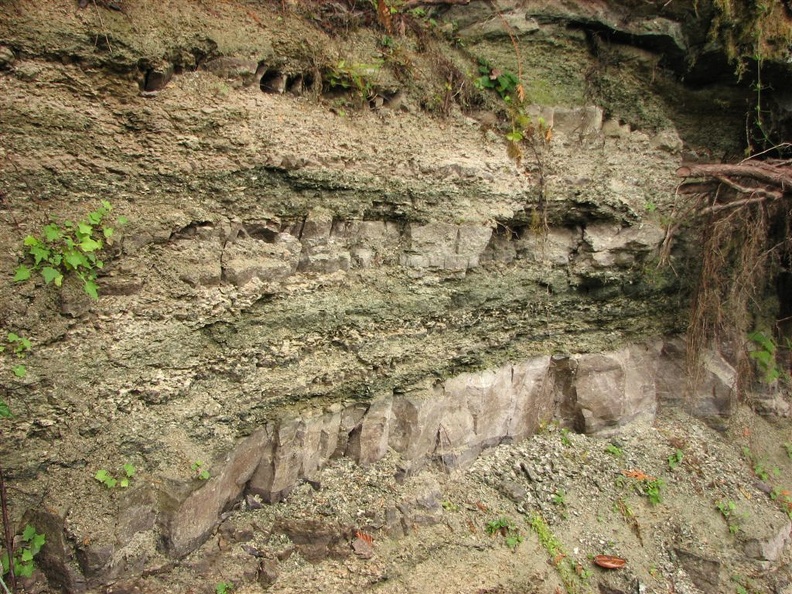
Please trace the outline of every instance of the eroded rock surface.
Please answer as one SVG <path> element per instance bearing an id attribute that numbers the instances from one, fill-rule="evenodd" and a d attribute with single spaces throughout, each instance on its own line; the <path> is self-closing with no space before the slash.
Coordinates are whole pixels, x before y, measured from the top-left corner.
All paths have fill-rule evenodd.
<path id="1" fill-rule="evenodd" d="M 3 466 L 14 485 L 13 522 L 47 504 L 37 521 L 47 525 L 56 554 L 41 561 L 53 585 L 76 591 L 165 571 L 202 544 L 238 502 L 281 502 L 335 461 L 349 458 L 366 467 L 396 453 L 405 477 L 425 467 L 464 468 L 486 449 L 527 438 L 549 420 L 590 436 L 612 435 L 653 418 L 659 403 L 678 403 L 718 425 L 734 411 L 733 370 L 721 354 L 708 356 L 704 391 L 686 400 L 679 334 L 684 331 L 694 248 L 683 240 L 671 253 L 672 268 L 656 267 L 666 218 L 676 201 L 674 172 L 684 157 L 742 151 L 744 91 L 730 85 L 707 92 L 687 88 L 660 67 L 663 56 L 682 74 L 678 54 L 694 36 L 678 26 L 693 8 L 674 1 L 668 15 L 628 15 L 620 6 L 546 3 L 542 9 L 504 2 L 501 19 L 482 1 L 448 7 L 394 29 L 391 48 L 371 20 L 339 28 L 338 14 L 302 15 L 299 4 L 198 3 L 174 0 L 167 9 L 136 3 L 84 3 L 52 0 L 0 6 L 0 195 L 3 328 L 32 338 L 26 377 L 6 380 L 5 398 L 18 415 L 4 421 Z M 103 199 L 127 219 L 104 254 L 96 303 L 72 274 L 60 291 L 40 279 L 14 284 L 13 271 L 24 256 L 23 239 L 52 221 L 80 220 Z M 473 85 L 486 65 L 523 72 L 530 129 L 518 152 L 505 141 L 512 125 L 500 94 Z M 393 503 L 383 520 L 394 535 L 405 535 L 440 518 L 439 490 L 428 484 L 424 494 Z M 324 544 L 299 554 L 335 557 L 349 526 L 295 521 L 277 528 L 297 541 L 313 528 Z M 108 490 L 93 478 L 99 468 L 115 472 L 126 462 L 138 469 L 130 491 Z M 246 559 L 245 578 L 266 587 L 277 581 L 288 548 L 259 571 L 258 558 Z M 767 558 L 783 547 L 775 524 L 771 535 L 758 534 L 751 550 Z M 504 21 L 522 38 L 519 66 Z M 503 489 L 518 500 L 527 487 L 515 479 Z M 205 482 L 192 469 L 199 459 L 211 473 Z M 616 36 L 614 46 L 598 45 L 603 32 Z"/>

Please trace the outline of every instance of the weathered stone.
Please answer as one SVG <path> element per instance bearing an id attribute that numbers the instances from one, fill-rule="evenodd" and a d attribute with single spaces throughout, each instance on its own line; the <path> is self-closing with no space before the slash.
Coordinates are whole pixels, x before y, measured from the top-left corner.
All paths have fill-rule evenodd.
<path id="1" fill-rule="evenodd" d="M 174 268 L 178 273 L 179 279 L 193 287 L 202 286 L 215 286 L 220 284 L 222 275 L 221 260 L 223 249 L 219 238 L 208 235 L 204 236 L 200 235 L 189 239 L 180 240 L 170 246 L 171 252 L 169 258 Z"/>
<path id="2" fill-rule="evenodd" d="M 274 559 L 262 559 L 259 566 L 258 583 L 266 589 L 273 585 L 277 581 L 280 571 L 278 561 Z"/>
<path id="3" fill-rule="evenodd" d="M 349 270 L 351 263 L 351 257 L 343 237 L 336 239 L 333 235 L 333 215 L 325 209 L 313 209 L 302 225 L 299 234 L 302 247 L 298 269 L 302 272 L 308 272 L 331 273 L 340 270 Z"/>
<path id="4" fill-rule="evenodd" d="M 720 576 L 721 562 L 716 559 L 705 557 L 697 553 L 687 550 L 676 548 L 675 552 L 678 560 L 689 576 L 692 582 L 704 592 L 715 592 L 719 591 L 721 581 Z"/>
<path id="5" fill-rule="evenodd" d="M 6 46 L 0 46 L 0 70 L 3 70 L 11 68 L 16 58 L 14 53 L 12 49 Z"/>
<path id="6" fill-rule="evenodd" d="M 402 455 L 406 461 L 413 460 L 425 456 L 434 449 L 438 439 L 438 433 L 441 423 L 444 419 L 448 400 L 429 397 L 406 396 L 395 397 L 392 402 L 392 417 L 389 430 L 389 446 Z"/>
<path id="7" fill-rule="evenodd" d="M 217 58 L 210 60 L 203 64 L 203 68 L 217 76 L 225 80 L 240 81 L 245 87 L 256 81 L 256 75 L 258 67 L 258 62 L 230 56 L 222 56 Z"/>
<path id="8" fill-rule="evenodd" d="M 312 563 L 317 563 L 329 557 L 336 559 L 342 559 L 348 556 L 351 552 L 348 546 L 343 530 L 337 525 L 311 519 L 304 520 L 296 519 L 278 520 L 273 527 L 273 532 L 284 534 L 296 545 L 299 552 L 306 560 Z"/>
<path id="9" fill-rule="evenodd" d="M 578 356 L 575 386 L 578 407 L 584 424 L 583 430 L 588 434 L 609 435 L 625 424 L 638 420 L 652 420 L 656 411 L 655 374 L 657 356 L 661 347 L 659 342 L 626 349 L 610 354 L 584 355 Z"/>
<path id="10" fill-rule="evenodd" d="M 554 132 L 564 134 L 571 137 L 587 138 L 595 137 L 601 133 L 603 118 L 603 113 L 601 108 L 593 106 L 578 108 L 555 108 L 553 113 L 552 128 Z"/>
<path id="11" fill-rule="evenodd" d="M 239 497 L 245 485 L 250 479 L 260 462 L 261 452 L 270 439 L 267 429 L 261 428 L 245 439 L 228 456 L 219 473 L 208 480 L 197 490 L 191 494 L 171 517 L 169 523 L 170 531 L 167 544 L 171 555 L 175 557 L 182 557 L 195 548 L 206 536 L 216 524 L 220 514 L 228 505 Z"/>
<path id="12" fill-rule="evenodd" d="M 521 484 L 509 479 L 504 479 L 499 486 L 499 490 L 510 499 L 516 503 L 520 503 L 524 498 L 528 490 Z"/>
<path id="13" fill-rule="evenodd" d="M 74 561 L 75 556 L 73 546 L 66 540 L 64 518 L 55 510 L 43 506 L 27 511 L 24 518 L 24 523 L 33 526 L 37 532 L 46 536 L 46 544 L 35 558 L 36 567 L 42 570 L 46 576 L 48 584 L 52 590 L 56 590 L 77 594 L 86 590 L 86 584 L 85 577 L 76 570 Z M 102 562 L 107 560 L 109 556 L 99 555 L 96 559 L 85 565 L 94 568 L 102 567 Z"/>
<path id="14" fill-rule="evenodd" d="M 635 257 L 659 246 L 665 235 L 664 231 L 658 226 L 646 222 L 639 227 L 623 227 L 616 225 L 600 224 L 590 225 L 585 228 L 583 235 L 583 240 L 592 250 L 592 259 L 595 266 L 599 267 L 626 266 L 635 262 Z"/>
<path id="15" fill-rule="evenodd" d="M 174 74 L 174 65 L 171 63 L 164 63 L 147 71 L 142 86 L 142 90 L 148 92 L 158 91 L 164 88 L 172 78 Z"/>
<path id="16" fill-rule="evenodd" d="M 363 268 L 367 268 L 377 263 L 390 262 L 396 258 L 401 236 L 400 229 L 395 223 L 375 221 L 361 221 L 348 230 L 352 258 L 357 265 Z"/>
<path id="17" fill-rule="evenodd" d="M 447 223 L 431 223 L 427 225 L 411 225 L 410 230 L 410 249 L 402 256 L 401 263 L 408 268 L 446 270 L 456 272 L 462 272 L 479 265 L 479 258 L 486 248 L 492 234 L 491 228 L 477 225 L 455 225 Z"/>
<path id="18" fill-rule="evenodd" d="M 707 351 L 702 355 L 701 360 L 702 369 L 693 397 L 688 400 L 688 411 L 695 416 L 701 418 L 716 429 L 725 429 L 724 421 L 732 415 L 737 402 L 737 398 L 735 389 L 737 376 L 736 370 L 729 364 L 721 354 L 713 351 Z"/>
<path id="19" fill-rule="evenodd" d="M 223 278 L 234 285 L 241 286 L 256 278 L 262 281 L 272 281 L 284 279 L 296 272 L 302 247 L 298 239 L 287 233 L 280 233 L 274 243 L 246 237 L 240 237 L 226 246 L 222 256 Z"/>
<path id="20" fill-rule="evenodd" d="M 775 525 L 768 525 L 759 527 L 766 534 L 763 536 L 753 535 L 749 536 L 743 546 L 744 554 L 749 558 L 768 561 L 777 561 L 780 557 L 791 538 L 792 540 L 792 523 L 786 517 Z M 758 527 L 752 527 L 752 533 Z"/>
<path id="21" fill-rule="evenodd" d="M 527 233 L 520 240 L 516 241 L 516 250 L 519 257 L 533 262 L 564 266 L 569 264 L 570 256 L 577 248 L 580 241 L 581 231 L 577 229 L 554 228 L 548 230 L 545 234 L 535 233 Z"/>
<path id="22" fill-rule="evenodd" d="M 345 455 L 362 464 L 371 463 L 383 457 L 387 451 L 388 443 L 389 427 L 392 416 L 392 398 L 383 398 L 372 403 L 358 426 L 350 436 Z"/>

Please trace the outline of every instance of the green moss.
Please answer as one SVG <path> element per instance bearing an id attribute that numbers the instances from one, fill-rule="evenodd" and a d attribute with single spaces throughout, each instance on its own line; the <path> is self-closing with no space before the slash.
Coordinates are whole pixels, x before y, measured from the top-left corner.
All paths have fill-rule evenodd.
<path id="1" fill-rule="evenodd" d="M 763 60 L 786 61 L 790 54 L 789 48 L 792 43 L 792 21 L 782 3 L 774 0 L 714 0 L 715 16 L 712 21 L 709 33 L 710 40 L 722 45 L 730 61 L 735 63 L 738 75 L 742 75 L 746 70 L 748 63 L 752 60 Z"/>

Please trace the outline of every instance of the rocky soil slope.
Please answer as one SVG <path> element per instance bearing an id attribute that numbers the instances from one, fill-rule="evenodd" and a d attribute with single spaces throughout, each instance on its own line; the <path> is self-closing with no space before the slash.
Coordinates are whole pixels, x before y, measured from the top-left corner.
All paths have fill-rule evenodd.
<path id="1" fill-rule="evenodd" d="M 4 420 L 1 460 L 9 481 L 14 525 L 33 523 L 48 536 L 33 591 L 211 591 L 226 577 L 240 588 L 303 591 L 366 589 L 433 590 L 441 573 L 452 591 L 552 591 L 558 579 L 524 522 L 540 512 L 585 574 L 593 571 L 587 556 L 601 552 L 630 556 L 629 570 L 589 579 L 591 588 L 704 587 L 680 559 L 691 554 L 723 591 L 733 591 L 733 575 L 757 578 L 761 562 L 778 571 L 786 520 L 780 506 L 754 485 L 740 450 L 696 422 L 650 427 L 660 403 L 672 403 L 723 430 L 734 411 L 733 368 L 713 354 L 700 393 L 684 402 L 681 341 L 696 257 L 695 241 L 680 235 L 669 267 L 657 267 L 658 251 L 678 199 L 674 172 L 681 162 L 741 153 L 747 88 L 723 82 L 713 53 L 701 47 L 692 3 L 676 2 L 660 14 L 617 4 L 502 3 L 499 17 L 487 2 L 395 12 L 388 32 L 373 10 L 342 3 L 167 2 L 77 3 L 51 0 L 0 3 L 0 216 L 7 231 L 0 236 L 2 328 L 32 339 L 24 378 L 13 375 L 13 343 L 5 352 L 4 395 L 16 416 Z M 72 273 L 59 290 L 38 277 L 22 283 L 11 280 L 25 254 L 24 239 L 51 222 L 83 220 L 106 199 L 116 233 L 97 278 L 100 300 L 92 300 Z M 645 507 L 625 470 L 665 478 L 669 500 L 701 489 L 696 507 L 721 529 L 714 505 L 725 499 L 756 514 L 706 551 L 671 533 L 690 524 L 659 521 L 664 506 Z M 503 71 L 520 73 L 525 83 L 524 143 L 508 147 L 514 112 L 485 81 Z M 782 426 L 742 436 L 775 436 L 754 454 L 788 470 L 780 445 L 789 441 Z M 513 552 L 485 530 L 502 515 L 513 520 L 526 540 Z M 117 474 L 125 463 L 136 468 L 130 489 L 107 489 L 94 478 L 99 469 Z M 467 466 L 481 451 L 531 435 L 539 427 L 554 428 L 537 438 Z M 683 54 L 694 49 L 708 69 L 686 72 L 699 86 L 682 85 Z M 611 545 L 603 529 L 591 529 L 598 516 L 627 530 Z M 622 430 L 638 432 L 620 446 L 624 460 L 603 450 Z M 705 442 L 730 462 L 710 470 Z M 601 495 L 595 507 L 575 508 L 593 487 Z M 544 456 L 556 461 L 521 471 L 519 462 Z M 678 449 L 686 462 L 672 473 L 666 458 Z M 606 476 L 592 487 L 588 456 Z M 739 493 L 709 483 L 731 475 Z M 787 578 L 756 581 L 768 593 Z M 546 503 L 569 493 L 569 510 Z M 787 410 L 781 395 L 764 408 Z M 337 582 L 309 585 L 320 574 Z M 428 472 L 439 463 L 454 474 Z M 643 539 L 644 553 L 626 554 Z M 716 571 L 707 562 L 725 554 Z"/>

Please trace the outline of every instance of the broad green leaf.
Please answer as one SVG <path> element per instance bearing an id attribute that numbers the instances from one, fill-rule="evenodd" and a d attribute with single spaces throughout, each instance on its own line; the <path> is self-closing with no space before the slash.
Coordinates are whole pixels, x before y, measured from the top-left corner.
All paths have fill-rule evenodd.
<path id="1" fill-rule="evenodd" d="M 27 370 L 25 365 L 20 364 L 13 367 L 12 370 L 15 376 L 21 378 L 25 377 L 27 374 Z"/>
<path id="2" fill-rule="evenodd" d="M 111 239 L 115 230 L 111 227 L 106 227 L 104 228 L 103 229 L 103 234 L 106 239 Z"/>
<path id="3" fill-rule="evenodd" d="M 85 252 L 92 252 L 98 250 L 102 248 L 102 243 L 91 238 L 87 238 L 80 243 L 80 248 Z"/>
<path id="4" fill-rule="evenodd" d="M 104 469 L 99 469 L 101 470 L 98 470 L 94 477 L 97 480 L 103 482 L 108 478 L 110 478 L 110 476 L 108 472 Z"/>
<path id="5" fill-rule="evenodd" d="M 31 524 L 27 524 L 22 534 L 22 537 L 25 542 L 28 542 L 32 540 L 36 534 L 36 530 Z"/>
<path id="6" fill-rule="evenodd" d="M 31 235 L 27 235 L 23 241 L 23 245 L 28 246 L 33 246 L 40 245 L 41 243 L 39 239 Z"/>
<path id="7" fill-rule="evenodd" d="M 42 278 L 43 277 L 47 285 L 55 281 L 60 275 L 62 278 L 62 274 L 57 270 L 51 267 L 45 267 L 41 269 Z M 58 282 L 55 284 L 59 286 Z"/>
<path id="8" fill-rule="evenodd" d="M 94 281 L 90 280 L 86 280 L 84 284 L 84 290 L 89 296 L 95 300 L 98 300 L 98 285 Z"/>
<path id="9" fill-rule="evenodd" d="M 2 566 L 2 571 L 0 571 L 3 575 L 9 571 L 10 565 L 8 561 L 8 554 L 9 553 L 5 552 L 0 557 L 0 563 Z"/>
<path id="10" fill-rule="evenodd" d="M 51 250 L 42 245 L 32 246 L 29 252 L 34 258 L 36 267 L 42 260 L 48 260 L 52 254 Z"/>
<path id="11" fill-rule="evenodd" d="M 45 239 L 50 242 L 54 242 L 60 239 L 62 235 L 59 227 L 55 223 L 51 223 L 43 228 Z"/>
<path id="12" fill-rule="evenodd" d="M 111 203 L 110 202 L 106 200 L 102 200 L 101 203 L 103 208 L 108 212 L 110 212 L 112 209 Z"/>
<path id="13" fill-rule="evenodd" d="M 128 223 L 128 221 L 127 217 L 123 216 L 119 216 L 117 220 L 117 224 L 121 226 L 122 226 Z"/>
<path id="14" fill-rule="evenodd" d="M 96 225 L 100 223 L 103 216 L 102 212 L 96 211 L 92 211 L 94 212 L 89 213 L 88 218 L 89 222 L 94 225 Z"/>
<path id="15" fill-rule="evenodd" d="M 1 400 L 0 401 L 0 418 L 10 418 L 12 415 L 10 408 L 5 401 Z"/>
<path id="16" fill-rule="evenodd" d="M 22 562 L 32 562 L 33 560 L 33 554 L 30 549 L 26 548 L 22 551 L 20 558 L 21 557 Z"/>
<path id="17" fill-rule="evenodd" d="M 515 130 L 507 134 L 506 135 L 506 139 L 513 142 L 518 142 L 522 140 L 523 136 L 521 132 Z"/>
<path id="18" fill-rule="evenodd" d="M 30 350 L 32 344 L 30 340 L 26 338 L 20 338 L 20 347 L 24 350 Z"/>
<path id="19" fill-rule="evenodd" d="M 15 272 L 14 281 L 18 282 L 28 280 L 31 275 L 31 271 L 28 267 L 24 265 L 20 265 Z"/>
<path id="20" fill-rule="evenodd" d="M 21 577 L 31 577 L 35 566 L 31 563 L 27 564 L 21 564 L 19 565 L 15 564 L 15 572 L 16 576 Z"/>
<path id="21" fill-rule="evenodd" d="M 124 478 L 120 480 L 119 486 L 122 488 L 127 488 L 129 485 L 129 480 L 128 478 Z"/>
<path id="22" fill-rule="evenodd" d="M 20 341 L 20 337 L 15 333 L 13 332 L 9 332 L 7 336 L 7 340 L 12 343 L 15 342 Z"/>
<path id="23" fill-rule="evenodd" d="M 77 230 L 80 235 L 84 237 L 90 237 L 92 234 L 93 228 L 90 224 L 83 222 L 78 224 Z"/>
<path id="24" fill-rule="evenodd" d="M 127 477 L 131 478 L 135 475 L 136 471 L 136 470 L 135 466 L 130 463 L 125 463 L 123 466 L 124 471 Z"/>
<path id="25" fill-rule="evenodd" d="M 34 537 L 31 542 L 31 549 L 35 555 L 41 548 L 45 544 L 46 540 L 46 535 L 37 533 Z"/>
<path id="26" fill-rule="evenodd" d="M 88 268 L 88 261 L 85 255 L 80 253 L 76 251 L 72 251 L 65 255 L 64 262 L 72 269 L 76 269 L 82 266 Z"/>

